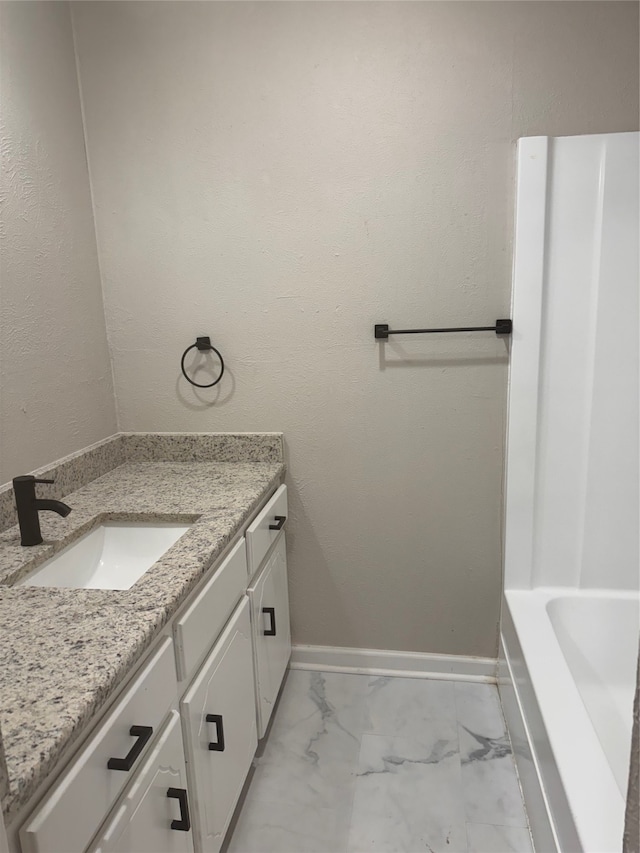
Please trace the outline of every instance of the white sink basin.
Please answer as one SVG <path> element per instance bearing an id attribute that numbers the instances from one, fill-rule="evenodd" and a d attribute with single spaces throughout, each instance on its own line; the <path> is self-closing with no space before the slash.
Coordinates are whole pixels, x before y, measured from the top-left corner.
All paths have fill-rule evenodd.
<path id="1" fill-rule="evenodd" d="M 178 523 L 162 523 L 114 522 L 101 524 L 65 548 L 18 582 L 13 586 L 40 586 L 51 587 L 128 590 L 191 526 Z"/>

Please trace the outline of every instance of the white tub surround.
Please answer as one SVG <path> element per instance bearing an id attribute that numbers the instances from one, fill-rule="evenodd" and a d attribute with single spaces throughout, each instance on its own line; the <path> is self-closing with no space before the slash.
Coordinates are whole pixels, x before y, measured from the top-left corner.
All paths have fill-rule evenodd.
<path id="1" fill-rule="evenodd" d="M 506 493 L 505 588 L 526 589 L 546 585 L 588 588 L 638 589 L 638 373 L 639 351 L 638 320 L 638 133 L 627 133 L 551 139 L 542 136 L 519 141 L 513 301 L 512 312 L 514 323 L 511 348 Z"/>
<path id="2" fill-rule="evenodd" d="M 640 607 L 638 568 L 639 463 L 638 459 L 639 347 L 638 322 L 638 133 L 578 137 L 521 139 L 518 148 L 518 175 L 506 487 L 505 576 L 502 627 L 503 665 L 499 679 L 512 736 L 525 741 L 519 762 L 534 838 L 540 850 L 621 851 L 630 746 Z"/>

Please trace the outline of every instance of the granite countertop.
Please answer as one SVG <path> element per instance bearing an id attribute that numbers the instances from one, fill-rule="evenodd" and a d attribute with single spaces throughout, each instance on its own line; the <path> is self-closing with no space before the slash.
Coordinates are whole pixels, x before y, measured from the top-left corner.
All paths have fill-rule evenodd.
<path id="1" fill-rule="evenodd" d="M 1 791 L 3 811 L 8 825 L 109 696 L 122 681 L 192 589 L 269 492 L 275 488 L 284 472 L 284 463 L 275 460 L 263 462 L 171 462 L 167 461 L 127 462 L 64 497 L 73 510 L 66 519 L 49 512 L 40 514 L 44 543 L 27 549 L 20 546 L 17 526 L 0 533 L 0 726 L 6 770 L 6 790 Z M 105 520 L 185 521 L 194 525 L 128 591 L 83 590 L 9 586 L 71 541 Z"/>

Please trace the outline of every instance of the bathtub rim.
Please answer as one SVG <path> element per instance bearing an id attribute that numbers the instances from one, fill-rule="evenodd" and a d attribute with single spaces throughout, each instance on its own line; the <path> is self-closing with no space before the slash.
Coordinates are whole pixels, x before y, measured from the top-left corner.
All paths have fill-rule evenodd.
<path id="1" fill-rule="evenodd" d="M 501 691 L 505 698 L 505 716 L 516 737 L 519 728 L 525 735 L 530 749 L 539 791 L 532 791 L 531 776 L 523 765 L 521 778 L 531 820 L 534 844 L 539 833 L 541 797 L 558 851 L 588 850 L 617 851 L 621 849 L 624 818 L 624 801 L 575 683 L 546 610 L 549 599 L 566 596 L 637 598 L 637 593 L 607 590 L 585 590 L 563 587 L 541 587 L 533 590 L 505 590 L 502 603 L 501 638 L 504 661 Z M 588 756 L 589 778 L 597 780 L 596 785 L 584 786 L 584 762 L 576 761 L 575 740 L 581 744 L 580 755 Z M 565 685 L 562 704 L 558 704 L 554 686 L 557 682 Z M 538 850 L 550 849 L 548 843 L 542 845 L 538 838 Z M 512 686 L 516 701 L 508 701 Z"/>

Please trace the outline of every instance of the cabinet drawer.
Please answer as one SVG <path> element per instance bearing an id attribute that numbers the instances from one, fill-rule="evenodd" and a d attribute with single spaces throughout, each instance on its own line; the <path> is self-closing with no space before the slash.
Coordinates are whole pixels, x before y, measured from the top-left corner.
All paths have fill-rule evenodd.
<path id="1" fill-rule="evenodd" d="M 177 696 L 174 661 L 173 644 L 170 638 L 166 638 L 72 763 L 53 789 L 20 832 L 23 853 L 74 853 L 84 851 L 112 806 L 130 780 L 141 760 L 131 748 L 144 744 L 146 737 L 151 741 Z M 110 758 L 122 759 L 132 756 L 131 771 L 108 768 Z M 131 736 L 130 731 L 132 726 L 152 728 L 151 734 L 143 729 L 138 737 Z M 137 755 L 143 754 L 144 746 Z"/>
<path id="2" fill-rule="evenodd" d="M 277 538 L 287 518 L 287 486 L 282 485 L 249 527 L 246 532 L 248 566 L 250 578 L 255 573 L 270 548 Z M 278 529 L 271 529 L 277 525 Z"/>
<path id="3" fill-rule="evenodd" d="M 225 559 L 180 619 L 175 623 L 174 630 L 178 679 L 184 681 L 211 647 L 246 589 L 247 571 L 245 543 L 242 538 Z"/>
<path id="4" fill-rule="evenodd" d="M 154 747 L 135 776 L 121 801 L 98 838 L 91 847 L 91 853 L 192 853 L 193 845 L 189 814 L 190 799 L 187 784 L 179 715 L 173 710 Z M 179 823 L 178 827 L 172 827 L 172 823 Z"/>

